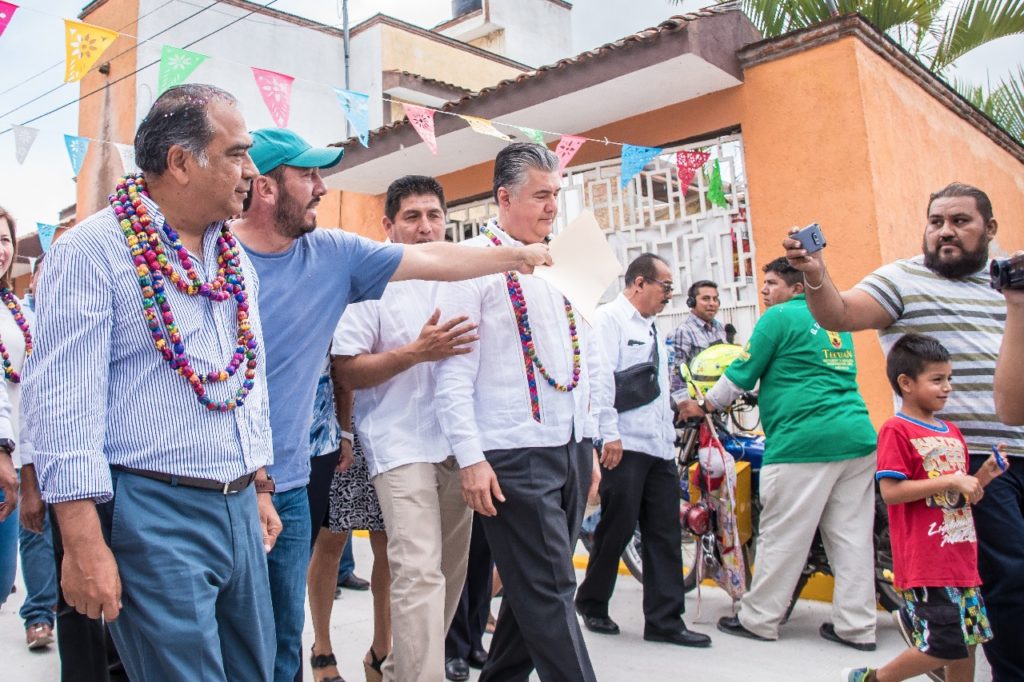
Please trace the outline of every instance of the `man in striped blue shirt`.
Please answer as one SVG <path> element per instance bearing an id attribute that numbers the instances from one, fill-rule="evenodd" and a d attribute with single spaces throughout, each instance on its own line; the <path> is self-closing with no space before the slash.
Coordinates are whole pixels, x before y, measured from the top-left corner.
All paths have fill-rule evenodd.
<path id="1" fill-rule="evenodd" d="M 52 245 L 38 293 L 34 348 L 26 369 L 23 410 L 35 444 L 35 464 L 43 496 L 57 514 L 65 551 L 62 584 L 66 602 L 92 618 L 106 618 L 131 680 L 269 680 L 274 657 L 274 631 L 265 557 L 281 527 L 271 501 L 263 468 L 273 461 L 261 323 L 255 300 L 259 285 L 249 259 L 237 249 L 242 291 L 222 302 L 181 292 L 167 275 L 165 292 L 139 288 L 147 259 L 133 255 L 123 230 L 132 226 L 108 207 L 85 220 Z M 252 142 L 234 96 L 212 86 L 184 84 L 160 95 L 136 133 L 135 150 L 150 195 L 131 209 L 149 216 L 149 245 L 162 245 L 166 261 L 183 281 L 218 282 L 218 251 L 225 248 L 223 220 L 239 212 L 256 170 L 247 152 Z M 244 324 L 251 329 L 255 363 L 254 376 L 244 376 L 246 361 L 228 376 Z M 210 405 L 224 404 L 225 410 L 210 410 L 186 376 L 221 372 L 218 380 L 201 383 Z M 174 363 L 169 367 L 154 344 L 158 336 L 172 336 L 171 319 L 181 342 L 162 340 Z M 151 329 L 143 313 L 145 298 L 170 307 L 157 313 Z M 251 386 L 233 410 L 226 404 Z M 96 503 L 114 500 L 99 514 Z M 176 248 L 175 231 L 188 255 Z"/>
<path id="2" fill-rule="evenodd" d="M 1006 443 L 1010 468 L 986 488 L 984 499 L 973 508 L 979 543 L 979 563 L 994 639 L 983 646 L 995 680 L 1019 680 L 1024 667 L 1024 631 L 1019 620 L 1024 608 L 1024 519 L 1020 500 L 1024 497 L 1024 429 L 1000 423 L 993 403 L 993 377 L 1006 321 L 1006 300 L 989 286 L 989 245 L 998 228 L 988 196 L 978 188 L 955 182 L 930 196 L 921 255 L 882 266 L 852 289 L 841 293 L 828 276 L 821 251 L 808 255 L 796 239 L 783 241 L 791 265 L 803 271 L 808 304 L 817 322 L 826 329 L 843 332 L 877 328 L 885 353 L 904 333 L 917 332 L 933 336 L 950 351 L 957 385 L 940 417 L 958 425 L 966 438 L 971 458 L 972 474 L 991 454 L 993 444 Z"/>

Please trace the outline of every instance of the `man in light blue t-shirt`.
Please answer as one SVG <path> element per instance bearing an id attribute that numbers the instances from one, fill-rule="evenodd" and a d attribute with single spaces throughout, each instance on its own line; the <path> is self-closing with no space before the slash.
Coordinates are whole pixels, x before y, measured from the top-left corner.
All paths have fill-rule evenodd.
<path id="1" fill-rule="evenodd" d="M 301 679 L 300 652 L 311 528 L 306 487 L 309 481 L 309 436 L 315 392 L 322 361 L 343 311 L 349 303 L 380 298 L 388 282 L 410 279 L 451 281 L 511 270 L 532 272 L 533 266 L 551 262 L 545 245 L 467 251 L 443 242 L 409 246 L 383 244 L 339 230 L 316 229 L 316 207 L 327 190 L 319 171 L 339 164 L 344 150 L 337 148 L 313 148 L 294 132 L 281 129 L 255 130 L 250 154 L 261 175 L 253 181 L 243 217 L 231 226 L 253 263 L 260 279 L 259 304 L 262 319 L 273 444 L 273 464 L 267 468 L 276 485 L 272 501 L 284 527 L 267 559 L 277 638 L 275 682 Z"/>

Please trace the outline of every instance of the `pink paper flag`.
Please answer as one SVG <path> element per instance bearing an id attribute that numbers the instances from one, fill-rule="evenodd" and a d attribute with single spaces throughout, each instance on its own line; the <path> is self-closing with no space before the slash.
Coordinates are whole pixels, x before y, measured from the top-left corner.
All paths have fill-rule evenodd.
<path id="1" fill-rule="evenodd" d="M 18 6 L 5 1 L 0 0 L 0 36 L 1 36 L 13 17 L 13 15 Z"/>
<path id="2" fill-rule="evenodd" d="M 710 153 L 697 150 L 688 150 L 682 151 L 676 153 L 676 162 L 681 190 L 685 193 L 697 170 L 710 158 Z"/>
<path id="3" fill-rule="evenodd" d="M 434 110 L 410 104 L 403 104 L 404 110 L 410 122 L 434 155 L 437 155 L 437 146 L 434 123 Z"/>
<path id="4" fill-rule="evenodd" d="M 287 126 L 290 112 L 291 89 L 294 78 L 290 76 L 267 70 L 251 67 L 262 97 L 276 125 L 282 128 Z"/>
<path id="5" fill-rule="evenodd" d="M 569 135 L 563 135 L 560 139 L 555 151 L 555 153 L 560 162 L 560 170 L 563 172 L 571 160 L 585 141 L 585 138 Z"/>

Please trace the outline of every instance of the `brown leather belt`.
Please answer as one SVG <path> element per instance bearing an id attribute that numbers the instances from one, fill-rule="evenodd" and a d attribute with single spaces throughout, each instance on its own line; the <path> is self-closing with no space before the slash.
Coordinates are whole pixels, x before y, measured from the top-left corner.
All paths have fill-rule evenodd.
<path id="1" fill-rule="evenodd" d="M 225 495 L 238 493 L 251 485 L 257 476 L 255 471 L 225 483 L 209 479 L 181 476 L 117 465 L 112 465 L 111 468 L 118 471 L 151 479 L 173 485 L 217 491 Z"/>

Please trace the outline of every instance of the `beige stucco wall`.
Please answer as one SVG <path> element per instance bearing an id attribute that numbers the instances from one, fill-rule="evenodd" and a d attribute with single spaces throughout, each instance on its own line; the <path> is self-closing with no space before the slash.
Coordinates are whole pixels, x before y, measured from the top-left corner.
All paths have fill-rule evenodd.
<path id="1" fill-rule="evenodd" d="M 504 79 L 518 75 L 521 70 L 446 44 L 390 26 L 381 26 L 381 67 L 383 71 L 394 70 L 403 70 L 476 91 L 495 84 Z"/>

